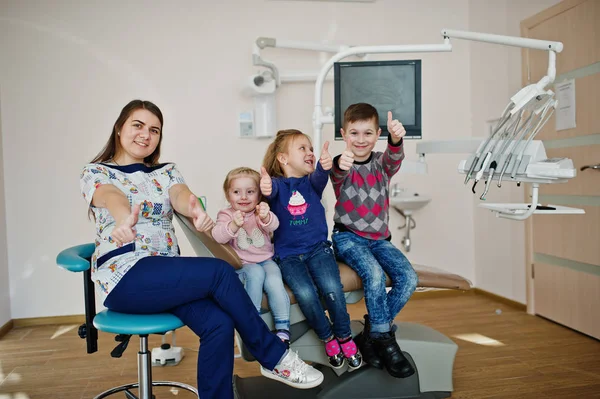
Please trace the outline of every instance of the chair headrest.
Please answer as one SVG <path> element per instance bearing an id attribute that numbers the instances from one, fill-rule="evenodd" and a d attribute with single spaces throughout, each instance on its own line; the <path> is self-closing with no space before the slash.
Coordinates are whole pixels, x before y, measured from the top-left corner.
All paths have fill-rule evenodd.
<path id="1" fill-rule="evenodd" d="M 232 265 L 234 268 L 238 269 L 242 267 L 242 263 L 240 258 L 231 246 L 219 244 L 214 240 L 210 231 L 206 232 L 200 232 L 196 230 L 191 219 L 178 213 L 175 213 L 183 228 L 184 232 L 195 252 L 199 256 L 213 257 L 221 259 Z"/>

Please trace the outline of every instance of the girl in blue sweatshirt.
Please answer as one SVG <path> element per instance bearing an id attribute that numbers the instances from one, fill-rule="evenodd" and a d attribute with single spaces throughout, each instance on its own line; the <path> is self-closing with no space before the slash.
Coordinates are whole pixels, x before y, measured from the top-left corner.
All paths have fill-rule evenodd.
<path id="1" fill-rule="evenodd" d="M 351 369 L 359 368 L 362 363 L 362 358 L 352 338 L 349 318 L 337 263 L 331 245 L 327 238 L 328 230 L 324 208 L 321 203 L 322 194 L 328 182 L 329 173 L 332 167 L 332 158 L 328 151 L 328 141 L 324 144 L 319 162 L 316 163 L 312 145 L 308 136 L 297 130 L 292 129 L 279 131 L 267 150 L 261 170 L 260 188 L 280 222 L 280 226 L 274 233 L 275 254 L 274 259 L 280 266 L 283 278 L 294 294 L 301 309 L 309 324 L 324 343 L 329 362 L 333 368 L 341 368 L 346 360 Z M 327 318 L 319 297 L 323 298 L 332 321 Z"/>

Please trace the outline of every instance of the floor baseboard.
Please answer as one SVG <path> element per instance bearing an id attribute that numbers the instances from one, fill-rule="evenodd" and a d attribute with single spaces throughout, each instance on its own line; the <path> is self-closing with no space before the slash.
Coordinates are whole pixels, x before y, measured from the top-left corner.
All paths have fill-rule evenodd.
<path id="1" fill-rule="evenodd" d="M 424 291 L 415 291 L 411 297 L 411 299 L 428 299 L 435 298 L 456 296 L 469 295 L 473 295 L 475 294 L 472 290 L 466 291 L 451 289 L 428 289 Z"/>
<path id="2" fill-rule="evenodd" d="M 14 328 L 18 328 L 35 326 L 50 325 L 76 324 L 85 322 L 85 315 L 66 315 L 64 316 L 58 316 L 40 317 L 26 318 L 14 319 L 12 320 Z"/>
<path id="3" fill-rule="evenodd" d="M 519 310 L 526 311 L 527 307 L 526 304 L 521 303 L 487 291 L 477 288 L 473 288 L 472 290 L 475 294 L 485 296 L 507 305 Z"/>
<path id="4" fill-rule="evenodd" d="M 411 299 L 425 299 L 456 296 L 465 295 L 479 295 L 488 297 L 518 310 L 526 311 L 526 305 L 521 303 L 499 295 L 490 292 L 479 288 L 472 288 L 471 290 L 465 291 L 450 289 L 434 289 L 423 291 L 417 291 L 412 295 Z"/>
<path id="5" fill-rule="evenodd" d="M 14 320 L 10 320 L 2 326 L 0 328 L 0 338 L 1 338 L 5 335 L 11 330 L 12 330 L 14 322 L 12 321 Z"/>

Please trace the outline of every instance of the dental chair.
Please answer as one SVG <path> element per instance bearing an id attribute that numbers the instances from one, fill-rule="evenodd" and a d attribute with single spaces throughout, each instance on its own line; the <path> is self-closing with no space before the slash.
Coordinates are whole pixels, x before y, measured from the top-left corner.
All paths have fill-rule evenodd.
<path id="1" fill-rule="evenodd" d="M 291 349 L 295 350 L 303 360 L 310 362 L 325 375 L 324 382 L 318 387 L 308 390 L 299 390 L 263 377 L 252 377 L 242 378 L 234 376 L 234 391 L 238 399 L 260 399 L 270 397 L 293 399 L 317 398 L 322 399 L 364 399 L 371 398 L 384 399 L 407 398 L 434 399 L 450 397 L 453 390 L 452 377 L 453 365 L 458 346 L 446 336 L 431 328 L 420 324 L 405 322 L 396 323 L 398 327 L 396 332 L 397 342 L 416 371 L 412 376 L 402 379 L 391 377 L 385 369 L 381 370 L 365 365 L 354 371 L 349 371 L 346 366 L 338 371 L 330 367 L 322 343 L 307 323 L 291 291 L 287 289 L 290 299 Z M 241 267 L 241 260 L 230 246 L 218 244 L 209 233 L 198 232 L 190 219 L 177 214 L 178 220 L 197 256 L 221 258 L 237 268 Z M 469 281 L 459 276 L 413 265 L 418 275 L 420 287 L 424 287 L 468 290 L 472 287 Z M 347 304 L 356 303 L 363 298 L 362 283 L 357 274 L 345 264 L 338 262 Z M 236 333 L 237 342 L 243 359 L 247 361 L 255 360 Z M 362 331 L 364 326 L 362 321 L 351 320 L 352 333 L 354 337 Z M 270 312 L 266 311 L 260 315 L 270 328 L 274 331 L 274 322 Z M 265 294 L 263 298 L 262 309 L 269 309 Z M 387 285 L 391 286 L 391 282 L 388 277 Z"/>

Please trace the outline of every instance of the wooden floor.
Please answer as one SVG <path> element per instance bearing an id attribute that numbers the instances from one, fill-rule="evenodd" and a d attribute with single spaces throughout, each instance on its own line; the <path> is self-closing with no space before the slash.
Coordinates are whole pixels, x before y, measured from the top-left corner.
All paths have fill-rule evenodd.
<path id="1" fill-rule="evenodd" d="M 398 319 L 421 323 L 434 328 L 452 338 L 459 346 L 454 368 L 454 398 L 472 399 L 495 398 L 600 398 L 600 342 L 541 318 L 532 316 L 484 296 L 465 294 L 457 296 L 411 300 Z M 132 340 L 129 348 L 121 359 L 111 358 L 109 354 L 114 346 L 113 335 L 100 333 L 99 352 L 88 356 L 85 351 L 85 341 L 78 338 L 76 326 L 44 326 L 40 327 L 13 329 L 0 340 L 0 399 L 70 399 L 89 398 L 110 387 L 134 381 L 137 377 L 136 364 L 137 340 Z M 188 349 L 185 358 L 178 366 L 153 368 L 154 379 L 170 379 L 195 385 L 195 370 L 197 339 L 189 330 L 183 329 L 177 333 L 177 345 Z M 234 372 L 243 377 L 259 375 L 257 362 L 248 363 L 236 358 Z M 500 342 L 502 346 L 486 346 L 455 337 L 463 334 L 479 334 Z M 158 398 L 192 398 L 191 394 L 163 389 L 155 392 Z M 364 302 L 348 306 L 353 319 L 361 318 L 364 311 Z M 151 337 L 151 348 L 160 345 L 160 337 Z"/>

